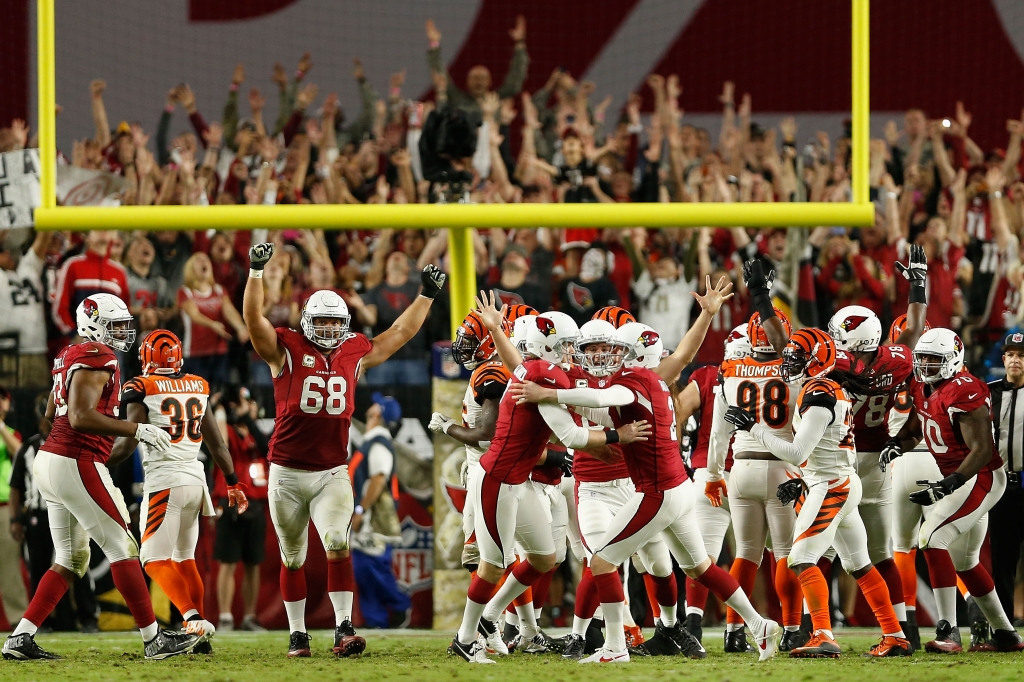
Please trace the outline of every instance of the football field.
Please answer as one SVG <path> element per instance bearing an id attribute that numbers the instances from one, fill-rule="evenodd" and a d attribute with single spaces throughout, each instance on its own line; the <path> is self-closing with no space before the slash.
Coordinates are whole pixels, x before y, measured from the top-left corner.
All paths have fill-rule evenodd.
<path id="1" fill-rule="evenodd" d="M 870 630 L 847 629 L 837 633 L 844 654 L 840 660 L 791 660 L 782 655 L 765 664 L 758 663 L 755 655 L 723 654 L 721 631 L 706 629 L 704 641 L 710 657 L 698 662 L 679 657 L 634 659 L 629 665 L 582 665 L 551 655 L 511 655 L 490 666 L 469 665 L 445 653 L 451 634 L 425 631 L 362 631 L 367 638 L 367 650 L 360 658 L 336 660 L 330 652 L 333 632 L 314 631 L 311 659 L 286 659 L 287 633 L 279 632 L 257 634 L 241 632 L 220 633 L 213 639 L 214 655 L 180 657 L 160 662 L 144 661 L 139 636 L 128 633 L 88 635 L 74 634 L 41 635 L 38 642 L 45 648 L 66 657 L 62 661 L 23 663 L 0 661 L 0 680 L 75 682 L 109 680 L 196 682 L 261 682 L 267 680 L 290 680 L 297 682 L 320 680 L 372 681 L 397 679 L 418 682 L 457 680 L 492 680 L 504 682 L 539 682 L 641 679 L 668 680 L 685 676 L 709 682 L 742 682 L 747 680 L 857 682 L 890 681 L 919 682 L 1020 680 L 1024 672 L 1024 654 L 967 654 L 944 656 L 919 653 L 908 659 L 867 660 L 860 656 L 876 639 Z"/>

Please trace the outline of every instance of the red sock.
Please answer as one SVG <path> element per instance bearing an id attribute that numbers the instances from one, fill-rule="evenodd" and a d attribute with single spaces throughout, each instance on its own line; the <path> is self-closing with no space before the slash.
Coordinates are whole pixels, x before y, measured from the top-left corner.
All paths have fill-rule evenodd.
<path id="1" fill-rule="evenodd" d="M 652 580 L 655 585 L 655 603 L 659 604 L 664 604 L 670 606 L 675 605 L 678 601 L 678 588 L 674 573 L 667 576 L 662 577 L 652 576 Z"/>
<path id="2" fill-rule="evenodd" d="M 555 569 L 553 569 L 541 575 L 535 583 L 531 587 L 535 612 L 539 614 L 541 610 L 547 601 L 548 596 Z"/>
<path id="3" fill-rule="evenodd" d="M 713 563 L 697 580 L 712 592 L 724 603 L 738 590 L 742 587 L 731 574 Z"/>
<path id="4" fill-rule="evenodd" d="M 803 595 L 799 580 L 794 571 L 788 567 L 787 559 L 781 559 L 776 562 L 774 583 L 781 607 L 783 626 L 799 626 L 801 622 Z"/>
<path id="5" fill-rule="evenodd" d="M 798 577 L 802 590 L 804 598 L 807 602 L 814 630 L 831 630 L 831 625 L 829 605 L 829 592 L 828 585 L 821 571 L 816 565 L 803 571 Z"/>
<path id="6" fill-rule="evenodd" d="M 754 588 L 758 566 L 756 563 L 742 558 L 736 558 L 733 563 L 729 573 L 744 591 L 748 598 L 750 598 Z M 734 624 L 739 624 L 744 623 L 742 619 L 732 608 L 727 608 L 727 623 Z M 731 596 L 731 592 L 730 594 L 725 597 Z"/>
<path id="7" fill-rule="evenodd" d="M 654 579 L 652 575 L 644 572 L 643 577 L 645 589 L 652 612 L 652 616 L 655 620 L 660 617 L 660 607 L 657 595 L 657 587 Z"/>
<path id="8" fill-rule="evenodd" d="M 303 566 L 297 569 L 291 570 L 282 564 L 279 575 L 280 585 L 280 591 L 284 602 L 293 602 L 300 601 L 306 598 L 307 594 L 306 580 Z"/>
<path id="9" fill-rule="evenodd" d="M 355 588 L 355 583 L 351 556 L 338 559 L 328 559 L 327 564 L 327 584 L 328 592 L 354 592 Z"/>
<path id="10" fill-rule="evenodd" d="M 576 590 L 576 599 L 574 615 L 583 618 L 593 618 L 599 604 L 599 600 L 594 578 L 588 566 L 583 569 L 581 578 Z"/>
<path id="11" fill-rule="evenodd" d="M 541 577 L 542 573 L 531 565 L 529 562 L 522 562 L 514 568 L 511 574 L 520 583 L 524 585 L 531 586 Z"/>
<path id="12" fill-rule="evenodd" d="M 883 580 L 884 580 L 888 591 L 890 600 L 893 605 L 904 603 L 903 583 L 901 574 L 898 567 L 893 559 L 886 559 L 874 565 Z"/>
<path id="13" fill-rule="evenodd" d="M 944 549 L 932 548 L 923 550 L 928 567 L 931 585 L 933 589 L 948 587 L 955 587 L 957 584 L 957 575 L 952 561 L 948 551 Z"/>
<path id="14" fill-rule="evenodd" d="M 898 633 L 901 628 L 891 602 L 891 598 L 885 581 L 875 566 L 869 572 L 857 580 L 859 586 L 881 627 L 883 635 Z"/>
<path id="15" fill-rule="evenodd" d="M 486 604 L 498 589 L 498 585 L 485 580 L 478 575 L 475 575 L 470 584 L 467 595 L 469 599 L 478 604 Z"/>
<path id="16" fill-rule="evenodd" d="M 685 589 L 687 608 L 696 608 L 703 612 L 705 609 L 709 592 L 707 588 L 691 578 L 687 577 Z"/>
<path id="17" fill-rule="evenodd" d="M 963 582 L 972 596 L 976 597 L 980 597 L 988 594 L 995 589 L 993 579 L 980 562 L 972 568 L 958 573 Z"/>
<path id="18" fill-rule="evenodd" d="M 23 617 L 38 627 L 44 622 L 70 587 L 63 577 L 51 568 L 42 577 L 28 607 L 24 613 Z"/>
<path id="19" fill-rule="evenodd" d="M 617 571 L 611 571 L 613 572 L 592 576 L 596 587 L 600 603 L 610 603 L 625 602 L 625 597 L 622 583 Z"/>
<path id="20" fill-rule="evenodd" d="M 151 599 L 139 559 L 130 559 L 109 564 L 115 586 L 124 599 L 137 625 L 141 629 L 151 625 L 156 621 Z"/>
<path id="21" fill-rule="evenodd" d="M 205 590 L 203 582 L 194 559 L 190 559 L 182 562 L 175 562 L 175 567 L 188 586 L 189 593 L 193 603 L 201 618 L 204 618 L 205 609 L 203 605 L 205 594 Z"/>
<path id="22" fill-rule="evenodd" d="M 894 561 L 900 573 L 903 592 L 904 602 L 908 608 L 916 608 L 917 577 L 916 568 L 916 549 L 912 549 L 908 552 L 894 552 Z"/>

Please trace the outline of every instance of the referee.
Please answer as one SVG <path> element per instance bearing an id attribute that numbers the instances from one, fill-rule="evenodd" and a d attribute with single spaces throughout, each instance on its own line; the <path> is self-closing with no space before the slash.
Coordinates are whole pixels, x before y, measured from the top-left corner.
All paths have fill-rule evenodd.
<path id="1" fill-rule="evenodd" d="M 1024 333 L 1009 333 L 1004 339 L 1002 358 L 1006 374 L 1004 379 L 990 382 L 994 433 L 998 449 L 1007 471 L 1007 485 L 1004 494 L 991 511 L 989 527 L 992 558 L 992 575 L 1000 602 L 1006 614 L 1013 620 L 1015 578 L 1024 536 L 1024 490 L 1021 473 L 1024 468 Z"/>

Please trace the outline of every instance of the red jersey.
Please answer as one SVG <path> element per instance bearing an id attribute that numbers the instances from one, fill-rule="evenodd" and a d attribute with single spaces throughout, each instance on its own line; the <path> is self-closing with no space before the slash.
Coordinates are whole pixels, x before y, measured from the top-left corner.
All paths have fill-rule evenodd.
<path id="1" fill-rule="evenodd" d="M 504 483 L 515 485 L 526 482 L 553 432 L 540 414 L 538 406 L 533 404 L 516 405 L 517 401 L 506 393 L 500 403 L 496 431 L 487 452 L 481 457 L 480 464 L 487 473 Z M 528 380 L 550 388 L 563 389 L 572 387 L 565 373 L 559 366 L 543 360 L 535 359 L 524 362 L 513 373 L 511 383 L 522 383 Z"/>
<path id="2" fill-rule="evenodd" d="M 558 466 L 538 465 L 532 469 L 530 476 L 531 480 L 548 485 L 560 485 L 562 478 L 562 471 Z M 566 452 L 568 448 L 558 443 L 548 443 L 546 451 Z"/>
<path id="3" fill-rule="evenodd" d="M 605 483 L 630 477 L 623 456 L 622 448 L 618 443 L 607 446 L 619 457 L 619 461 L 612 463 L 606 463 L 594 457 L 583 450 L 576 450 L 573 462 L 573 476 L 577 482 Z M 586 387 L 598 389 L 606 388 L 612 384 L 608 379 L 595 377 L 578 367 L 574 366 L 566 372 L 574 387 L 581 388 Z M 569 411 L 580 426 L 591 426 L 590 422 L 573 411 Z"/>
<path id="4" fill-rule="evenodd" d="M 689 382 L 696 384 L 700 398 L 700 410 L 698 414 L 698 430 L 690 457 L 690 466 L 694 469 L 702 469 L 707 467 L 708 452 L 712 428 L 714 404 L 717 397 L 714 389 L 718 386 L 719 376 L 719 368 L 713 364 L 700 368 L 691 373 Z M 733 463 L 731 442 L 725 463 L 725 471 L 731 471 Z"/>
<path id="5" fill-rule="evenodd" d="M 698 364 L 719 365 L 724 361 L 724 350 L 725 342 L 734 327 L 750 318 L 746 293 L 737 293 L 724 303 L 713 318 L 706 334 L 705 339 L 698 350 L 695 360 Z"/>
<path id="6" fill-rule="evenodd" d="M 984 407 L 991 413 L 990 392 L 986 384 L 965 370 L 952 378 L 930 386 L 914 379 L 909 384 L 908 391 L 913 397 L 913 402 L 921 420 L 924 438 L 942 474 L 947 477 L 958 468 L 970 452 L 954 415 L 968 412 Z M 992 456 L 984 470 L 993 471 L 1002 467 L 1002 459 L 993 441 Z"/>
<path id="7" fill-rule="evenodd" d="M 120 263 L 87 250 L 80 255 L 69 258 L 64 262 L 59 271 L 55 287 L 55 297 L 52 303 L 52 314 L 54 322 L 64 335 L 72 334 L 77 328 L 76 317 L 77 306 L 90 295 L 97 293 L 110 293 L 126 301 L 129 296 L 129 287 L 127 281 L 127 271 Z"/>
<path id="8" fill-rule="evenodd" d="M 200 356 L 221 355 L 227 353 L 229 343 L 211 328 L 195 323 L 183 310 L 181 315 L 184 331 L 182 339 L 184 358 Z M 193 301 L 201 313 L 212 320 L 224 323 L 223 306 L 224 289 L 218 284 L 214 284 L 210 292 L 203 294 L 183 286 L 178 290 L 177 303 L 179 307 L 187 300 Z"/>
<path id="9" fill-rule="evenodd" d="M 873 386 L 886 389 L 886 393 L 866 397 L 857 395 L 844 386 L 851 400 L 857 448 L 859 452 L 880 452 L 889 438 L 889 421 L 892 408 L 897 406 L 899 391 L 913 374 L 913 351 L 906 345 L 894 344 L 879 347 L 875 358 L 868 367 L 843 350 L 837 353 L 836 369 L 871 378 Z"/>
<path id="10" fill-rule="evenodd" d="M 59 455 L 84 461 L 107 462 L 116 437 L 83 433 L 72 428 L 67 414 L 70 385 L 76 371 L 82 369 L 110 372 L 110 376 L 102 391 L 96 410 L 103 415 L 114 419 L 118 418 L 120 386 L 120 375 L 118 362 L 112 350 L 104 344 L 93 342 L 85 342 L 66 346 L 55 359 L 52 371 L 53 383 L 52 392 L 56 409 L 52 430 L 44 445 L 44 450 Z"/>
<path id="11" fill-rule="evenodd" d="M 609 410 L 614 425 L 618 428 L 635 421 L 644 420 L 652 427 L 652 432 L 647 441 L 638 441 L 624 446 L 626 465 L 637 491 L 646 494 L 655 494 L 675 488 L 688 479 L 681 457 L 675 426 L 675 416 L 672 396 L 665 381 L 651 370 L 643 367 L 636 367 L 621 371 L 614 377 L 614 384 L 628 388 L 634 395 L 634 401 L 630 404 Z"/>
<path id="12" fill-rule="evenodd" d="M 275 427 L 269 445 L 269 461 L 285 467 L 309 471 L 324 471 L 345 464 L 348 458 L 349 430 L 355 402 L 355 391 L 361 359 L 370 352 L 373 344 L 362 334 L 350 333 L 337 348 L 326 354 L 301 333 L 285 328 L 276 328 L 278 343 L 285 349 L 286 360 L 280 375 L 273 379 L 276 411 Z"/>

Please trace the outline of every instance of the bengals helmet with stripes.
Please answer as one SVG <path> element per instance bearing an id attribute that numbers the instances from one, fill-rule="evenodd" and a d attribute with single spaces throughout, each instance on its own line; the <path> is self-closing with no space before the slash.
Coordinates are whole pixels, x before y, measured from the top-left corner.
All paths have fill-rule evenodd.
<path id="1" fill-rule="evenodd" d="M 467 315 L 457 332 L 455 340 L 452 345 L 452 353 L 455 361 L 471 370 L 493 357 L 496 352 L 496 346 L 490 332 L 485 325 L 478 311 L 473 310 Z M 502 332 L 508 337 L 511 330 L 511 326 L 507 319 L 502 319 Z"/>
<path id="2" fill-rule="evenodd" d="M 511 324 L 521 317 L 538 315 L 540 313 L 534 308 L 526 304 L 510 304 L 505 311 L 505 319 Z"/>
<path id="3" fill-rule="evenodd" d="M 617 329 L 628 323 L 636 322 L 635 318 L 629 311 L 617 306 L 606 306 L 595 312 L 591 319 L 594 320 L 603 320 L 609 322 L 613 327 Z"/>
<path id="4" fill-rule="evenodd" d="M 183 355 L 181 343 L 177 336 L 172 332 L 162 329 L 158 329 L 147 334 L 141 341 L 139 355 L 141 363 L 143 376 L 147 376 L 151 374 L 163 374 L 172 375 L 177 374 L 181 371 L 183 364 Z"/>
<path id="5" fill-rule="evenodd" d="M 816 328 L 806 328 L 797 331 L 791 337 L 783 353 L 783 362 L 780 373 L 785 381 L 790 382 L 806 377 L 811 379 L 825 376 L 836 366 L 837 350 L 835 340 L 825 332 Z"/>
<path id="6" fill-rule="evenodd" d="M 751 350 L 756 353 L 775 353 L 777 352 L 771 343 L 766 332 L 761 324 L 760 314 L 756 311 L 750 319 L 747 326 L 747 334 L 751 346 Z M 792 326 L 786 315 L 782 311 L 777 308 L 773 308 L 776 316 L 781 320 L 787 337 L 792 336 Z"/>
<path id="7" fill-rule="evenodd" d="M 890 326 L 888 343 L 895 343 L 906 327 L 907 323 L 907 316 L 904 314 L 896 318 Z M 923 331 L 925 332 L 931 329 L 930 325 L 926 320 Z"/>

